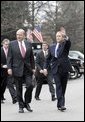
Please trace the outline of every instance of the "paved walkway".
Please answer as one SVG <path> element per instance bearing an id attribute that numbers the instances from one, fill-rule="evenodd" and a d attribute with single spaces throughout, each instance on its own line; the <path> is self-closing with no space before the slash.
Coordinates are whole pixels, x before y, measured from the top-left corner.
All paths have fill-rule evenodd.
<path id="1" fill-rule="evenodd" d="M 5 104 L 2 104 L 1 107 L 1 121 L 84 121 L 84 78 L 79 78 L 81 79 L 74 80 L 70 80 L 68 84 L 66 95 L 66 104 L 67 110 L 65 112 L 61 112 L 57 110 L 56 103 L 56 101 L 52 102 L 51 99 L 51 94 L 50 96 L 48 85 L 43 85 L 42 91 L 40 97 L 42 100 L 40 101 L 36 101 L 34 98 L 35 88 L 33 92 L 33 97 L 31 105 L 32 109 L 33 109 L 33 113 L 29 113 L 25 108 L 25 113 L 18 113 L 18 104 L 13 105 L 11 102 L 11 98 L 7 88 L 5 95 L 6 99 Z M 25 88 L 24 89 L 25 91 Z"/>

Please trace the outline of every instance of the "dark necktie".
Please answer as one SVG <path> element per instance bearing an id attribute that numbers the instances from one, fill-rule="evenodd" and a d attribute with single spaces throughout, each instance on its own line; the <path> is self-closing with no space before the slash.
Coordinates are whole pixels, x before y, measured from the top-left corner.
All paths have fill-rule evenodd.
<path id="1" fill-rule="evenodd" d="M 21 54 L 23 58 L 25 57 L 25 53 L 26 53 L 24 48 L 22 44 L 22 42 L 20 42 L 21 50 Z"/>

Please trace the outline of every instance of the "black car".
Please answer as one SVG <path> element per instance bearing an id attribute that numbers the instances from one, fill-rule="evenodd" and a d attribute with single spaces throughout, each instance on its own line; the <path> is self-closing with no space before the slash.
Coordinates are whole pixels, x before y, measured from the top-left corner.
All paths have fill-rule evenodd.
<path id="1" fill-rule="evenodd" d="M 79 59 L 69 56 L 70 61 L 74 72 L 72 73 L 70 73 L 69 77 L 70 79 L 74 79 L 78 78 L 82 76 L 83 73 L 84 75 L 84 62 L 83 62 Z"/>

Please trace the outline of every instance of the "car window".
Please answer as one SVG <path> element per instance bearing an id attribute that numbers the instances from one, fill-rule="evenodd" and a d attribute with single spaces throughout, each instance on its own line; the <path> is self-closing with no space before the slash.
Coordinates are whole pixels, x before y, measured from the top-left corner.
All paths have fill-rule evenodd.
<path id="1" fill-rule="evenodd" d="M 78 55 L 74 53 L 73 53 L 68 54 L 72 57 L 78 58 Z"/>
<path id="2" fill-rule="evenodd" d="M 84 60 L 84 56 L 81 52 L 77 51 L 78 52 L 73 51 L 72 53 L 70 50 L 69 54 L 72 58 L 73 57 L 83 60 Z"/>

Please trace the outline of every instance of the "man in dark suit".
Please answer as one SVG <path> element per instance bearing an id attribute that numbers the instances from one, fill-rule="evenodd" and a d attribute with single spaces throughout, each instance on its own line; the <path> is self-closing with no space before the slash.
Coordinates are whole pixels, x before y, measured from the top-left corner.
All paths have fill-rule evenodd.
<path id="1" fill-rule="evenodd" d="M 47 68 L 49 64 L 50 60 L 51 60 L 52 65 L 51 66 L 53 75 L 56 85 L 56 92 L 58 101 L 57 104 L 58 109 L 62 111 L 65 110 L 66 110 L 65 105 L 65 93 L 67 84 L 68 76 L 68 72 L 72 71 L 72 68 L 68 57 L 69 51 L 71 44 L 70 40 L 68 39 L 70 38 L 65 39 L 65 35 L 61 32 L 63 31 L 60 31 L 56 33 L 56 39 L 57 43 L 50 46 L 48 55 L 46 61 L 44 69 L 44 74 L 47 75 L 48 71 L 47 73 Z"/>
<path id="2" fill-rule="evenodd" d="M 8 55 L 7 63 L 8 67 L 8 73 L 9 75 L 13 75 L 16 83 L 17 97 L 19 105 L 19 113 L 24 113 L 24 108 L 23 110 L 24 106 L 28 111 L 32 112 L 32 110 L 29 104 L 30 102 L 31 104 L 32 94 L 33 89 L 32 80 L 32 75 L 35 70 L 34 71 L 35 67 L 34 58 L 33 54 L 32 47 L 31 43 L 26 40 L 25 39 L 25 31 L 23 29 L 19 29 L 16 33 L 17 40 L 11 42 L 9 46 Z M 25 81 L 26 85 L 26 90 L 24 95 L 25 101 L 23 100 L 22 87 L 23 80 Z"/>
<path id="3" fill-rule="evenodd" d="M 7 86 L 9 90 L 10 96 L 11 94 L 13 104 L 15 104 L 17 102 L 16 91 L 14 88 L 13 82 L 12 78 L 13 79 L 12 77 L 8 76 L 7 69 L 7 60 L 8 48 L 10 41 L 8 39 L 4 39 L 2 42 L 3 47 L 2 45 L 1 50 L 1 79 L 2 77 L 1 84 L 1 102 L 3 103 L 4 98 L 4 94 L 6 87 Z"/>
<path id="4" fill-rule="evenodd" d="M 55 91 L 52 80 L 54 80 L 52 78 L 50 65 L 49 64 L 48 72 L 49 72 L 47 76 L 44 75 L 43 72 L 44 65 L 46 56 L 48 55 L 48 47 L 49 47 L 47 43 L 48 42 L 43 42 L 42 46 L 42 50 L 37 54 L 36 59 L 36 65 L 37 69 L 36 70 L 37 74 L 36 72 L 37 76 L 37 85 L 35 95 L 36 100 L 40 100 L 39 96 L 41 91 L 42 85 L 44 81 L 45 80 L 46 80 L 49 86 L 49 90 L 51 94 L 51 98 L 53 102 L 54 101 L 56 100 L 55 95 Z"/>
<path id="5" fill-rule="evenodd" d="M 7 83 L 7 60 L 6 60 L 7 58 L 7 54 L 8 50 L 9 40 L 8 39 L 4 39 L 2 42 L 3 47 L 2 45 L 1 50 L 1 103 L 4 103 L 3 99 L 4 101 L 4 93 L 6 89 Z"/>

